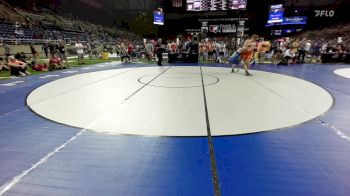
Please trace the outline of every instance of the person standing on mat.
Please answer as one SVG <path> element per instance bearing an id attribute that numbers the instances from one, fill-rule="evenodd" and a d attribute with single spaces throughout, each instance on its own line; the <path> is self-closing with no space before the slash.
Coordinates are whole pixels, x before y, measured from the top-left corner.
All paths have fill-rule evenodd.
<path id="1" fill-rule="evenodd" d="M 247 39 L 244 44 L 242 48 L 238 49 L 231 57 L 230 60 L 230 64 L 232 64 L 232 68 L 231 73 L 235 72 L 234 71 L 234 67 L 240 63 L 242 60 L 243 64 L 243 67 L 247 76 L 251 76 L 251 75 L 248 70 L 250 65 L 250 62 L 253 58 L 254 48 L 255 50 L 257 40 L 259 39 L 259 36 L 255 34 L 253 34 L 250 39 Z"/>
<path id="2" fill-rule="evenodd" d="M 250 39 L 247 39 L 244 44 L 243 48 L 244 52 L 241 53 L 241 59 L 243 63 L 243 67 L 245 71 L 246 75 L 247 76 L 251 76 L 251 75 L 248 70 L 249 70 L 250 63 L 253 58 L 254 50 L 256 47 L 256 43 L 259 38 L 259 36 L 255 34 L 253 34 Z"/>
<path id="3" fill-rule="evenodd" d="M 163 48 L 162 43 L 162 39 L 158 39 L 158 41 L 155 46 L 157 58 L 158 58 L 157 64 L 158 66 L 162 66 L 162 59 L 163 61 L 162 54 L 164 49 Z"/>

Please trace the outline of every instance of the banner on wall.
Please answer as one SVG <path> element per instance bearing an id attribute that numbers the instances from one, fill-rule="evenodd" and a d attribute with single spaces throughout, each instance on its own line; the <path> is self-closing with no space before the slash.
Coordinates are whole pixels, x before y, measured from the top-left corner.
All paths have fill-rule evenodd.
<path id="1" fill-rule="evenodd" d="M 209 32 L 212 33 L 236 33 L 237 31 L 236 25 L 234 24 L 220 24 L 216 25 L 209 25 Z"/>

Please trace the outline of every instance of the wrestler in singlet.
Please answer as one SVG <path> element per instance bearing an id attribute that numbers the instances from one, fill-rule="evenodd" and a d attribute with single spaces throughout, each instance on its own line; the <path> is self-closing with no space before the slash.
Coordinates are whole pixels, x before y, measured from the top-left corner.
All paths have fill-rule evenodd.
<path id="1" fill-rule="evenodd" d="M 247 39 L 244 44 L 243 48 L 243 52 L 241 54 L 241 60 L 243 63 L 243 67 L 245 71 L 247 77 L 251 75 L 248 70 L 249 69 L 250 63 L 253 58 L 254 50 L 256 47 L 256 42 L 258 39 L 259 38 L 258 35 L 254 34 L 253 34 L 250 39 Z"/>

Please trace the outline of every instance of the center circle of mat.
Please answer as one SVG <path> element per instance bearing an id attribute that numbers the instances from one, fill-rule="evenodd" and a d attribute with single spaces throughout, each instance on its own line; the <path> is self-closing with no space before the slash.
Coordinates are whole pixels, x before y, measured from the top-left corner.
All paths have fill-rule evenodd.
<path id="1" fill-rule="evenodd" d="M 200 66 L 176 66 L 170 67 L 147 67 L 115 69 L 74 75 L 45 84 L 34 90 L 27 96 L 27 104 L 32 111 L 45 118 L 58 123 L 102 133 L 115 134 L 125 134 L 147 136 L 207 136 L 208 125 L 213 136 L 235 135 L 278 130 L 303 123 L 313 119 L 325 113 L 332 107 L 333 99 L 331 95 L 320 86 L 304 80 L 284 75 L 260 71 L 250 71 L 254 75 L 250 77 L 245 76 L 243 71 L 236 73 L 230 73 L 231 69 L 219 67 L 202 67 L 203 81 L 207 86 L 203 88 L 189 88 L 187 87 L 202 85 Z M 173 87 L 185 87 L 183 88 L 156 88 L 155 85 Z M 212 85 L 217 80 L 221 81 Z"/>
<path id="2" fill-rule="evenodd" d="M 146 84 L 150 86 L 156 87 L 173 88 L 189 88 L 202 87 L 201 74 L 199 73 L 177 73 L 167 74 L 165 73 L 160 77 L 150 83 L 149 82 L 158 75 L 156 74 L 148 75 L 140 77 L 138 80 L 141 84 Z M 216 84 L 219 82 L 219 78 L 213 76 L 207 75 L 203 75 L 204 86 L 208 86 L 211 85 Z"/>

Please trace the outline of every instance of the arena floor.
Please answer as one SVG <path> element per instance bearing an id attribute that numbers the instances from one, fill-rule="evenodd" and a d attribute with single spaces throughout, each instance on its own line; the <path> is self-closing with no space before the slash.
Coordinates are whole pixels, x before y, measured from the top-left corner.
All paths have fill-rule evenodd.
<path id="1" fill-rule="evenodd" d="M 350 195 L 350 69 L 348 65 L 292 65 L 288 66 L 262 65 L 253 66 L 252 77 L 245 77 L 242 70 L 237 73 L 230 73 L 230 68 L 223 65 L 167 64 L 162 67 L 140 64 L 123 64 L 112 62 L 92 66 L 59 71 L 12 80 L 0 81 L 0 187 L 0 195 L 197 195 L 308 195 Z"/>

